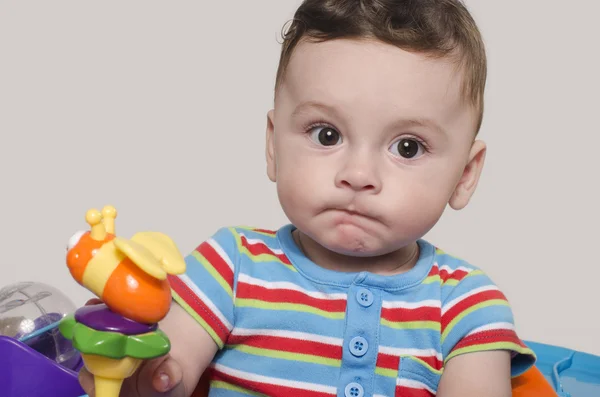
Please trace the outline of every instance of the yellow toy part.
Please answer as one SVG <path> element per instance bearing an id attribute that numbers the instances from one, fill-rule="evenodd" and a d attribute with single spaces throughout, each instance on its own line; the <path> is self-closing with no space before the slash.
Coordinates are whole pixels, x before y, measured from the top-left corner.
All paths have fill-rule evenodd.
<path id="1" fill-rule="evenodd" d="M 153 277 L 160 280 L 165 280 L 168 274 L 182 274 L 186 269 L 185 261 L 175 244 L 168 236 L 158 232 L 141 232 L 136 234 L 129 240 L 117 237 L 114 239 L 114 243 L 117 248 L 142 270 Z"/>

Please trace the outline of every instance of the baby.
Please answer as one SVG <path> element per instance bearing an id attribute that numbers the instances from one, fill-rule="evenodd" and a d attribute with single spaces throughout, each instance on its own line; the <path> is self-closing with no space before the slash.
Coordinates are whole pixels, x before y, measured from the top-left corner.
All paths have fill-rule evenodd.
<path id="1" fill-rule="evenodd" d="M 486 145 L 476 137 L 482 120 L 487 58 L 478 28 L 460 0 L 304 0 L 285 35 L 275 87 L 274 107 L 267 114 L 266 141 L 267 176 L 276 183 L 279 200 L 290 223 L 275 231 L 241 227 L 222 228 L 186 257 L 187 273 L 170 279 L 175 303 L 161 326 L 173 343 L 169 356 L 148 362 L 123 386 L 122 396 L 191 396 L 202 375 L 210 381 L 210 396 L 249 396 L 356 397 L 371 396 L 510 397 L 512 377 L 523 373 L 534 364 L 535 356 L 517 336 L 510 307 L 504 295 L 481 270 L 422 239 L 440 218 L 447 205 L 456 210 L 464 209 L 475 191 L 484 164 Z M 93 396 L 90 375 L 83 369 L 80 381 Z"/>

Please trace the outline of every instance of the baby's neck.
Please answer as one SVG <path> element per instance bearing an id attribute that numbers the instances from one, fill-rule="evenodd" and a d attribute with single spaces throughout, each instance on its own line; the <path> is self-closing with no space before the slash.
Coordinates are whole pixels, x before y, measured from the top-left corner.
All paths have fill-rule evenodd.
<path id="1" fill-rule="evenodd" d="M 342 272 L 355 272 L 368 271 L 375 274 L 384 275 L 393 275 L 403 273 L 413 268 L 417 262 L 419 257 L 419 248 L 416 242 L 391 253 L 378 256 L 352 256 L 339 254 L 329 250 L 319 244 L 308 236 L 296 229 L 292 234 L 295 241 L 298 246 L 309 259 L 318 265 L 326 269 Z"/>

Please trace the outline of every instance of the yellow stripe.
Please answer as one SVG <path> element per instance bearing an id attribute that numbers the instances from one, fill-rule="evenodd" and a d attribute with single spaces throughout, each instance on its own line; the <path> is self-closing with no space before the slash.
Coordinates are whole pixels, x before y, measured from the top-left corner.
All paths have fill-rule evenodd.
<path id="1" fill-rule="evenodd" d="M 475 311 L 481 309 L 486 308 L 492 306 L 509 306 L 509 304 L 506 300 L 502 299 L 492 299 L 485 301 L 481 302 L 466 309 L 454 318 L 446 327 L 444 331 L 441 336 L 441 342 L 444 343 L 447 337 L 453 329 L 455 325 L 461 321 L 465 317 Z"/>
<path id="2" fill-rule="evenodd" d="M 422 283 L 423 284 L 430 284 L 438 282 L 436 283 L 441 283 L 441 279 L 439 275 L 435 274 L 437 275 L 434 275 L 426 277 Z"/>
<path id="3" fill-rule="evenodd" d="M 235 302 L 236 307 L 249 307 L 270 310 L 293 311 L 313 314 L 328 318 L 337 320 L 344 319 L 345 312 L 330 312 L 307 305 L 297 303 L 277 302 L 268 302 L 255 299 L 237 298 Z"/>
<path id="4" fill-rule="evenodd" d="M 90 260 L 87 265 L 82 278 L 82 283 L 96 295 L 101 298 L 105 287 L 108 280 L 121 261 L 127 257 L 115 248 L 114 241 L 109 241 L 102 246 Z"/>
<path id="5" fill-rule="evenodd" d="M 397 329 L 413 329 L 411 330 L 429 329 L 439 331 L 441 330 L 441 324 L 437 321 L 408 321 L 404 322 L 400 321 L 391 321 L 382 318 L 380 322 L 381 324 L 390 328 Z"/>
<path id="6" fill-rule="evenodd" d="M 232 288 L 226 280 L 222 276 L 212 264 L 209 260 L 197 251 L 193 251 L 192 256 L 198 260 L 211 275 L 221 286 L 227 293 L 231 298 L 233 295 Z"/>
<path id="7" fill-rule="evenodd" d="M 535 357 L 534 351 L 511 342 L 495 342 L 484 344 L 474 345 L 454 350 L 454 351 L 445 358 L 444 362 L 448 362 L 452 358 L 459 355 L 467 353 L 480 352 L 496 350 L 503 350 L 514 351 L 521 354 L 531 355 Z"/>
<path id="8" fill-rule="evenodd" d="M 398 370 L 396 368 L 396 370 L 380 367 L 376 367 L 375 373 L 378 375 L 392 378 L 396 378 L 398 374 Z"/>
<path id="9" fill-rule="evenodd" d="M 287 352 L 282 350 L 278 350 L 254 347 L 242 344 L 237 345 L 228 345 L 234 349 L 251 355 L 275 358 L 293 361 L 300 361 L 314 364 L 318 364 L 336 367 L 341 367 L 341 359 L 336 359 L 308 354 L 292 352 Z"/>
<path id="10" fill-rule="evenodd" d="M 245 394 L 252 396 L 260 397 L 264 397 L 264 394 L 259 393 L 247 390 L 236 385 L 231 384 L 223 381 L 211 381 L 210 384 L 211 388 L 215 389 L 217 388 L 229 390 Z"/>

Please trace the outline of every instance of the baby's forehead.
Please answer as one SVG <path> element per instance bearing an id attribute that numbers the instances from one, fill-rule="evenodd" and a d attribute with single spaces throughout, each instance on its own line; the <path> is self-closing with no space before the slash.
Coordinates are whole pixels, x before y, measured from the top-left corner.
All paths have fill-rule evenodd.
<path id="1" fill-rule="evenodd" d="M 322 101 L 334 103 L 356 110 L 371 111 L 407 112 L 439 115 L 443 118 L 446 114 L 459 111 L 469 106 L 462 96 L 462 73 L 450 59 L 429 57 L 425 54 L 406 51 L 394 46 L 372 40 L 339 39 L 317 43 L 305 41 L 299 44 L 292 55 L 281 85 L 281 95 L 296 102 L 315 101 Z"/>

